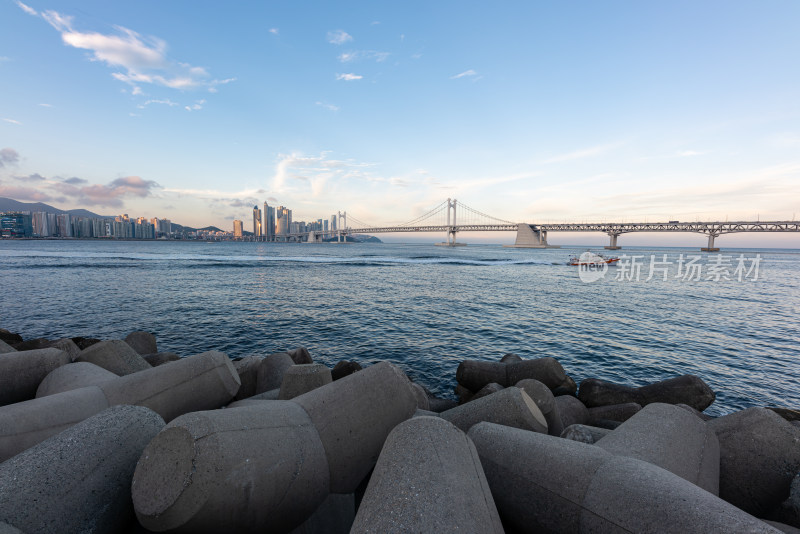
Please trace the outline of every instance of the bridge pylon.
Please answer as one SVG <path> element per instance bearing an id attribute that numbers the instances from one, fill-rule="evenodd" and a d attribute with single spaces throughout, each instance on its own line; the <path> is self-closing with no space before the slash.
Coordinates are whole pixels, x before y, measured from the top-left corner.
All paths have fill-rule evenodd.
<path id="1" fill-rule="evenodd" d="M 617 245 L 617 239 L 621 233 L 617 232 L 607 232 L 610 237 L 610 244 L 604 247 L 604 249 L 609 250 L 618 250 L 622 248 Z"/>
<path id="2" fill-rule="evenodd" d="M 456 239 L 457 231 L 456 212 L 457 200 L 448 198 L 447 201 L 447 242 L 440 243 L 436 243 L 437 246 L 448 246 L 452 247 L 459 246 L 466 246 L 466 243 L 458 243 Z M 452 223 L 451 220 L 451 209 L 452 211 Z"/>
<path id="3" fill-rule="evenodd" d="M 524 223 L 519 223 L 515 243 L 514 245 L 503 245 L 507 248 L 561 248 L 556 245 L 549 245 L 547 242 L 547 231 L 535 225 Z"/>

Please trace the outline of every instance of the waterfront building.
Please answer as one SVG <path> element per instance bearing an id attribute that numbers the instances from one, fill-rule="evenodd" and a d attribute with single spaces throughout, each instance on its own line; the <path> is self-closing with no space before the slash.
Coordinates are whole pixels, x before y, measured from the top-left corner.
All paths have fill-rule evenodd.
<path id="1" fill-rule="evenodd" d="M 264 225 L 265 241 L 275 241 L 276 227 L 275 221 L 276 217 L 275 208 L 268 205 L 268 204 L 265 200 L 264 205 L 264 215 L 265 221 Z"/>
<path id="2" fill-rule="evenodd" d="M 253 234 L 255 239 L 257 240 L 262 237 L 262 216 L 261 211 L 257 205 L 253 209 Z"/>
<path id="3" fill-rule="evenodd" d="M 330 230 L 335 231 L 333 230 L 337 230 L 337 216 L 338 215 L 334 214 L 330 216 Z"/>
<path id="4" fill-rule="evenodd" d="M 283 206 L 278 206 L 276 214 L 276 236 L 282 236 L 284 241 L 290 232 L 292 211 Z"/>
<path id="5" fill-rule="evenodd" d="M 68 213 L 64 213 L 56 216 L 56 221 L 57 235 L 60 237 L 72 237 L 72 228 L 70 219 L 70 215 Z"/>
<path id="6" fill-rule="evenodd" d="M 30 213 L 18 212 L 0 213 L 0 237 L 18 238 L 27 237 L 33 237 L 33 232 L 32 217 Z"/>
<path id="7" fill-rule="evenodd" d="M 233 221 L 233 229 L 234 239 L 242 239 L 243 237 L 243 223 L 242 221 L 237 219 Z"/>

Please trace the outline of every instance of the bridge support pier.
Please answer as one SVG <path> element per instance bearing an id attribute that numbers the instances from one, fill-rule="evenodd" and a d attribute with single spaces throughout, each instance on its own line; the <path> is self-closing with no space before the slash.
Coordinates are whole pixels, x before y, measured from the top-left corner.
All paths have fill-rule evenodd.
<path id="1" fill-rule="evenodd" d="M 708 236 L 708 247 L 702 247 L 700 251 L 707 252 L 718 252 L 720 249 L 714 246 L 715 244 L 715 239 L 717 236 L 717 234 L 711 233 Z"/>
<path id="2" fill-rule="evenodd" d="M 610 243 L 609 245 L 604 247 L 605 249 L 610 250 L 617 250 L 621 249 L 621 247 L 617 245 L 617 241 L 618 237 L 621 234 L 617 233 L 609 232 L 608 234 L 610 237 Z"/>
<path id="3" fill-rule="evenodd" d="M 507 248 L 560 248 L 557 246 L 549 245 L 547 242 L 547 231 L 542 230 L 534 225 L 523 223 L 519 223 L 515 243 L 514 245 L 503 245 Z"/>

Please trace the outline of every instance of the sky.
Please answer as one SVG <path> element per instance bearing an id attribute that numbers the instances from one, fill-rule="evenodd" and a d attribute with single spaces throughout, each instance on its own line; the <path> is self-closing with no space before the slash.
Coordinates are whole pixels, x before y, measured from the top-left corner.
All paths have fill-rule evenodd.
<path id="1" fill-rule="evenodd" d="M 795 1 L 555 2 L 310 2 L 102 1 L 0 0 L 0 196 L 102 213 L 167 218 L 184 225 L 232 228 L 232 219 L 242 219 L 249 229 L 254 203 L 291 207 L 294 220 L 315 220 L 342 211 L 369 224 L 403 223 L 450 198 L 501 219 L 517 222 L 708 220 L 791 220 L 800 215 L 800 3 Z M 659 243 L 703 243 L 703 236 L 661 235 Z M 769 244 L 800 247 L 800 235 L 769 236 Z M 747 234 L 729 243 L 763 242 L 763 237 Z M 550 241 L 586 240 L 586 236 L 550 236 Z M 645 238 L 635 233 L 620 240 L 631 244 Z"/>

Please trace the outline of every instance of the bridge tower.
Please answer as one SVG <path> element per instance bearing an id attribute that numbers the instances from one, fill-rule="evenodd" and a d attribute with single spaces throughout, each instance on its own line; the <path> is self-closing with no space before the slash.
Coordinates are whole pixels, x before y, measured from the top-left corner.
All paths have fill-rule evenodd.
<path id="1" fill-rule="evenodd" d="M 457 229 L 457 221 L 456 217 L 457 209 L 457 199 L 453 199 L 447 198 L 447 243 L 437 243 L 438 246 L 448 246 L 452 247 L 457 246 L 465 246 L 465 243 L 459 243 L 456 241 Z M 451 216 L 451 210 L 452 212 L 452 219 Z"/>
<path id="2" fill-rule="evenodd" d="M 708 233 L 708 247 L 702 247 L 700 251 L 707 252 L 717 252 L 721 249 L 715 247 L 715 238 L 718 237 L 719 233 L 713 231 Z"/>
<path id="3" fill-rule="evenodd" d="M 610 237 L 610 245 L 603 247 L 608 250 L 619 250 L 621 247 L 617 245 L 617 240 L 621 232 L 607 232 Z"/>

